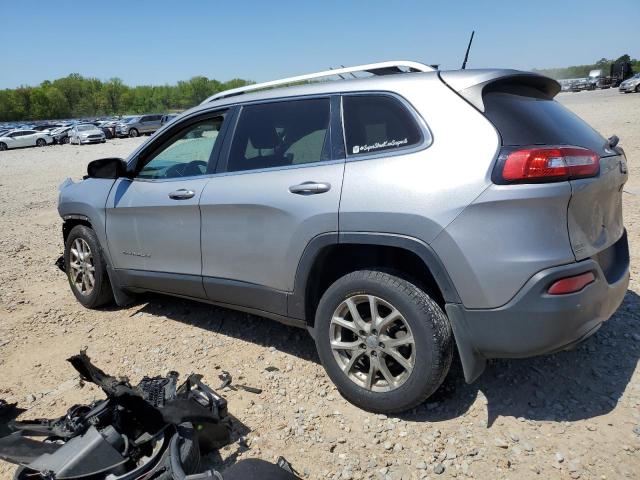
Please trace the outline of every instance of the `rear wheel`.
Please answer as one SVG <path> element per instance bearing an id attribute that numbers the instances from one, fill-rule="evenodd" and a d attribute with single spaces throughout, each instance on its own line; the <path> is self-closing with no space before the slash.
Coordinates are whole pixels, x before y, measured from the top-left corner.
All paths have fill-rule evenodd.
<path id="1" fill-rule="evenodd" d="M 40 138 L 36 140 L 36 146 L 40 147 L 44 147 L 47 144 L 45 139 Z"/>
<path id="2" fill-rule="evenodd" d="M 85 225 L 78 225 L 73 228 L 67 237 L 64 254 L 65 268 L 71 289 L 78 301 L 87 308 L 97 308 L 113 300 L 113 295 L 106 268 L 106 264 L 98 241 L 94 231 Z"/>
<path id="3" fill-rule="evenodd" d="M 341 278 L 328 288 L 320 301 L 316 314 L 316 344 L 323 366 L 343 396 L 352 403 L 366 410 L 375 412 L 396 413 L 410 409 L 426 400 L 442 383 L 450 367 L 453 351 L 451 327 L 443 311 L 426 293 L 414 285 L 398 277 L 380 271 L 356 271 Z"/>
<path id="4" fill-rule="evenodd" d="M 64 137 L 62 141 L 63 144 L 68 144 L 70 143 L 70 139 L 67 135 L 67 137 Z"/>
<path id="5" fill-rule="evenodd" d="M 129 130 L 129 137 L 134 138 L 139 136 L 139 133 L 137 129 L 133 128 Z"/>

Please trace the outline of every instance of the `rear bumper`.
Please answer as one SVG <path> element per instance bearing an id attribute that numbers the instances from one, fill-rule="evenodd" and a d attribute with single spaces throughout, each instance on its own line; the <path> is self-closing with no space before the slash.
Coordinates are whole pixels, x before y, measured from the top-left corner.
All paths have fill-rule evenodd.
<path id="1" fill-rule="evenodd" d="M 467 309 L 459 304 L 446 304 L 446 311 L 451 321 L 464 369 L 465 377 L 468 382 L 475 380 L 482 372 L 487 358 L 520 358 L 550 353 L 570 348 L 595 332 L 603 322 L 610 318 L 623 301 L 629 282 L 629 258 L 626 232 L 618 242 L 605 251 L 592 258 L 579 262 L 547 269 L 538 273 L 531 278 L 511 301 L 501 307 L 493 309 Z M 579 292 L 563 295 L 548 295 L 547 290 L 552 283 L 559 279 L 583 273 L 593 271 L 596 279 Z"/>

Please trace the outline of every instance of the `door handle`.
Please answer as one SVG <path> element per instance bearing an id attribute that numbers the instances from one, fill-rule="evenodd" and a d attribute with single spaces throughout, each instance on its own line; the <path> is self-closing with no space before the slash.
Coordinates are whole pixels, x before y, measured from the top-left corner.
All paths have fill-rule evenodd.
<path id="1" fill-rule="evenodd" d="M 179 189 L 168 194 L 169 198 L 176 200 L 182 200 L 189 199 L 195 196 L 195 192 L 193 190 L 183 189 Z"/>
<path id="2" fill-rule="evenodd" d="M 294 194 L 307 195 L 317 194 L 321 193 L 325 193 L 331 189 L 331 184 L 324 182 L 315 182 L 310 181 L 289 187 L 289 191 Z"/>

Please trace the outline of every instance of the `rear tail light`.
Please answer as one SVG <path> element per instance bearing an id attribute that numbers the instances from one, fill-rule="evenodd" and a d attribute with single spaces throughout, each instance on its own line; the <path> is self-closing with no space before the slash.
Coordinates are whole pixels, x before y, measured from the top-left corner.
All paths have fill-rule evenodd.
<path id="1" fill-rule="evenodd" d="M 587 272 L 582 274 L 570 277 L 568 277 L 555 281 L 548 289 L 548 293 L 552 295 L 559 295 L 575 293 L 580 291 L 589 284 L 595 281 L 595 277 L 593 272 Z"/>
<path id="2" fill-rule="evenodd" d="M 534 183 L 560 181 L 597 176 L 599 172 L 599 155 L 588 149 L 577 147 L 556 147 L 544 148 L 530 148 L 514 150 L 510 149 L 501 153 L 494 174 L 494 182 L 499 183 Z"/>

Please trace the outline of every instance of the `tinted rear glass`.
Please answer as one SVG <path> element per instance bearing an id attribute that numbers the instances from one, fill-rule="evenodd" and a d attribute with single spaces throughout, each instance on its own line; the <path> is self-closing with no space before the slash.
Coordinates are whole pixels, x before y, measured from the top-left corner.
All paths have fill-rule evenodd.
<path id="1" fill-rule="evenodd" d="M 422 142 L 422 135 L 414 117 L 407 110 L 399 100 L 385 95 L 355 95 L 343 97 L 343 104 L 345 128 L 347 151 L 349 155 L 360 155 L 371 154 L 413 146 Z"/>
<path id="2" fill-rule="evenodd" d="M 313 163 L 330 159 L 328 143 L 330 104 L 327 98 L 311 99 L 269 103 L 243 106 L 231 147 L 227 170 L 232 171 L 250 170 Z"/>
<path id="3" fill-rule="evenodd" d="M 496 127 L 501 135 L 503 146 L 545 145 L 573 145 L 591 149 L 602 156 L 608 153 L 604 151 L 605 139 L 584 121 L 563 106 L 535 88 L 519 85 L 502 85 L 498 88 L 491 88 L 483 94 L 486 116 Z"/>

